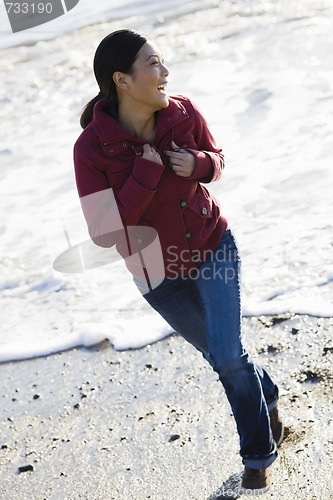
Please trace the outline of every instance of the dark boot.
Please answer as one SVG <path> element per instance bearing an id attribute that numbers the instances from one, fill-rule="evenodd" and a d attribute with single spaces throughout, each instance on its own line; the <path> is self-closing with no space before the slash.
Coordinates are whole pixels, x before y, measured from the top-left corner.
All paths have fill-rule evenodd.
<path id="1" fill-rule="evenodd" d="M 270 486 L 271 482 L 271 476 L 270 467 L 261 470 L 255 469 L 250 468 L 245 466 L 245 467 L 242 479 L 242 492 L 248 495 L 258 495 L 262 494 L 268 490 Z"/>

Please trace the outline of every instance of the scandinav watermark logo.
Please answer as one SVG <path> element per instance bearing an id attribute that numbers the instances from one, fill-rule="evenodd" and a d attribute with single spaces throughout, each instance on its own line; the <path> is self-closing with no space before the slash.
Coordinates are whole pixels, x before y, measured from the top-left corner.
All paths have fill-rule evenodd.
<path id="1" fill-rule="evenodd" d="M 4 3 L 13 33 L 19 32 L 25 30 L 44 24 L 57 18 L 63 15 L 74 8 L 79 2 L 79 0 L 36 0 L 9 2 L 4 0 Z"/>

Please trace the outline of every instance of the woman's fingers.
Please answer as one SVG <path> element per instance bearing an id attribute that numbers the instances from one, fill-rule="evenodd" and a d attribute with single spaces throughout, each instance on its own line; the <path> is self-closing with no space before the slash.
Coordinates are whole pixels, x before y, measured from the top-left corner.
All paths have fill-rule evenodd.
<path id="1" fill-rule="evenodd" d="M 179 152 L 169 151 L 165 151 L 165 153 L 169 158 L 169 159 L 172 163 L 175 162 L 175 163 L 177 162 L 182 163 L 184 160 L 184 155 L 185 149 L 183 153 L 182 150 Z"/>
<path id="2" fill-rule="evenodd" d="M 177 166 L 173 166 L 172 168 L 176 175 L 183 177 L 187 177 L 191 175 L 191 173 L 190 169 L 185 168 Z"/>
<path id="3" fill-rule="evenodd" d="M 173 150 L 164 152 L 169 159 L 170 165 L 175 173 L 175 174 L 183 177 L 187 177 L 191 176 L 194 170 L 195 166 L 195 158 L 193 154 L 184 149 L 180 149 L 174 141 L 172 141 L 171 146 Z"/>
<path id="4" fill-rule="evenodd" d="M 173 170 L 175 174 L 184 177 L 188 177 L 192 175 L 195 165 L 195 159 L 193 155 L 184 149 L 180 149 L 179 151 L 165 151 L 164 153 L 168 156 L 170 165 Z M 152 161 L 156 163 L 163 164 L 161 157 L 157 150 L 149 144 L 144 144 L 142 158 Z M 179 148 L 172 140 L 171 146 L 174 148 Z"/>
<path id="5" fill-rule="evenodd" d="M 146 159 L 153 162 L 162 164 L 162 160 L 159 154 L 156 149 L 152 147 L 148 144 L 144 144 L 142 158 Z"/>
<path id="6" fill-rule="evenodd" d="M 148 144 L 144 144 L 143 147 L 143 152 L 144 150 L 143 156 L 146 155 L 150 155 L 154 154 L 155 151 L 157 154 L 157 151 L 152 147 Z"/>
<path id="7" fill-rule="evenodd" d="M 171 143 L 171 147 L 173 148 L 173 151 L 178 152 L 182 149 L 178 146 L 176 144 L 173 140 Z"/>
<path id="8" fill-rule="evenodd" d="M 187 153 L 187 151 L 186 150 L 181 148 L 173 141 L 171 141 L 171 146 L 172 150 L 170 151 L 165 151 L 165 152 L 168 156 L 172 156 L 172 157 L 181 159 L 183 153 Z"/>

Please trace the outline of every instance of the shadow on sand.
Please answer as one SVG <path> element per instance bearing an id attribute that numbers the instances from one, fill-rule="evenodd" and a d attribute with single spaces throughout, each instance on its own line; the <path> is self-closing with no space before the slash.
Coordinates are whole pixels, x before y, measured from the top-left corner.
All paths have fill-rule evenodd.
<path id="1" fill-rule="evenodd" d="M 206 500 L 234 500 L 239 498 L 243 496 L 241 490 L 240 492 L 241 484 L 242 472 L 231 475 L 210 497 Z"/>

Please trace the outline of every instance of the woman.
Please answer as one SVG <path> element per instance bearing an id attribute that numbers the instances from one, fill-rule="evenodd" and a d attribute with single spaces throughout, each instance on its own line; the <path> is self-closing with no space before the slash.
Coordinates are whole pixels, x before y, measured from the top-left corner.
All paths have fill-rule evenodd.
<path id="1" fill-rule="evenodd" d="M 283 439 L 283 426 L 277 409 L 278 389 L 265 370 L 253 363 L 242 345 L 239 272 L 240 262 L 234 237 L 220 211 L 219 204 L 202 184 L 218 180 L 224 167 L 223 155 L 216 145 L 203 117 L 190 100 L 182 96 L 170 97 L 165 91 L 169 73 L 157 48 L 143 36 L 127 29 L 109 34 L 100 44 L 94 57 L 94 72 L 101 92 L 86 106 L 81 118 L 81 124 L 84 130 L 73 148 L 77 186 L 91 236 L 98 245 L 109 247 L 116 243 L 134 277 L 135 282 L 150 305 L 159 312 L 175 330 L 199 350 L 217 373 L 224 387 L 235 418 L 240 438 L 240 451 L 245 467 L 241 486 L 250 493 L 262 493 L 270 486 L 270 467 L 277 456 L 277 447 Z M 145 245 L 154 250 L 143 260 Z M 163 273 L 159 264 L 159 249 L 162 255 Z M 138 237 L 138 228 L 142 228 L 144 237 Z"/>

